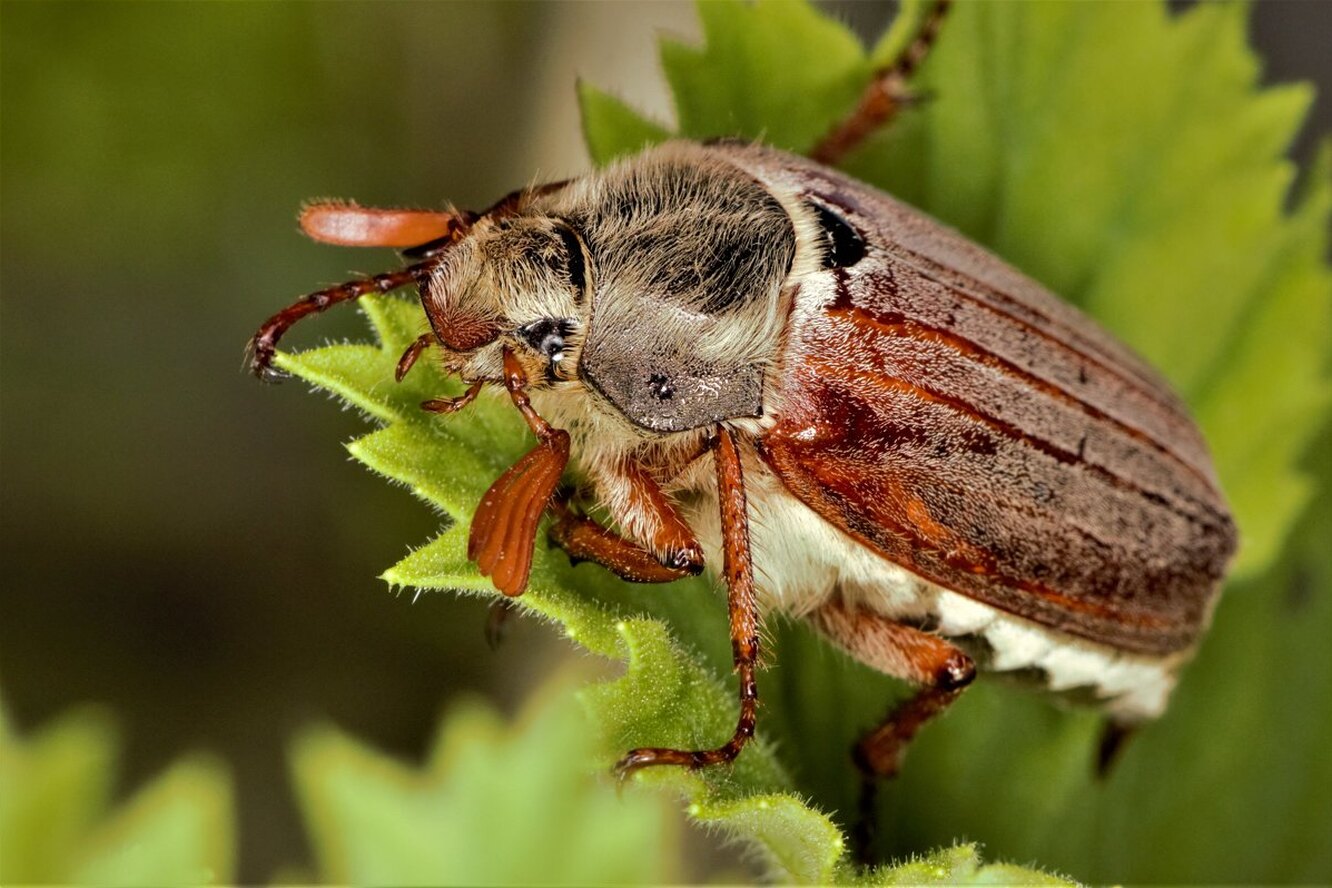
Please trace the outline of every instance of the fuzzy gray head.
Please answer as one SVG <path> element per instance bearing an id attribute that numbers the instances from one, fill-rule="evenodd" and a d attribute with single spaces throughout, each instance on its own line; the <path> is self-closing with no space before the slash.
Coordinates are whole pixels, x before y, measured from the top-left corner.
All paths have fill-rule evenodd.
<path id="1" fill-rule="evenodd" d="M 515 337 L 554 365 L 562 361 L 567 342 L 580 324 L 586 284 L 583 251 L 575 233 L 563 219 L 538 215 L 481 219 L 469 235 L 445 253 L 437 271 L 422 290 L 423 303 L 437 335 L 447 347 L 463 353 L 489 347 L 491 363 L 498 365 L 502 336 Z"/>
<path id="2" fill-rule="evenodd" d="M 795 229 L 782 204 L 757 182 L 729 163 L 701 154 L 687 155 L 666 149 L 606 171 L 571 222 L 580 230 L 596 268 L 589 329 L 580 360 L 580 375 L 634 424 L 657 433 L 683 431 L 728 419 L 761 416 L 763 409 L 763 375 L 777 345 L 779 293 L 796 253 Z"/>

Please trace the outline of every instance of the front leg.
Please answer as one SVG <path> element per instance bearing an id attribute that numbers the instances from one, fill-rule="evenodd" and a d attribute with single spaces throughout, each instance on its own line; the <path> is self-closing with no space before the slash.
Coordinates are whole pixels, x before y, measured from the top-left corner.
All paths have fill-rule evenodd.
<path id="1" fill-rule="evenodd" d="M 600 472 L 597 491 L 615 522 L 626 531 L 627 537 L 616 534 L 592 519 L 574 514 L 565 507 L 551 531 L 551 539 L 575 561 L 588 560 L 601 564 L 624 579 L 634 582 L 667 582 L 701 573 L 705 558 L 696 537 L 675 506 L 648 472 L 633 463 L 622 463 L 616 469 Z"/>
<path id="2" fill-rule="evenodd" d="M 599 564 L 627 581 L 642 583 L 665 583 L 699 574 L 704 566 L 701 557 L 694 559 L 676 558 L 672 564 L 664 562 L 640 545 L 610 530 L 591 518 L 574 513 L 566 507 L 562 507 L 560 516 L 550 530 L 550 540 L 565 551 L 573 563 L 591 561 Z"/>

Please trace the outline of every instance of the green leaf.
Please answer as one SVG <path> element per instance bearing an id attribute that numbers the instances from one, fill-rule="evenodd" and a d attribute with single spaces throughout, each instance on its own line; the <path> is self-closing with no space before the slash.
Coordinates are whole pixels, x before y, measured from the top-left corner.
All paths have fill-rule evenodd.
<path id="1" fill-rule="evenodd" d="M 618 157 L 634 154 L 649 146 L 665 140 L 670 135 L 665 128 L 643 117 L 619 99 L 602 92 L 589 84 L 580 81 L 577 87 L 584 137 L 589 152 L 596 164 L 603 165 Z"/>
<path id="2" fill-rule="evenodd" d="M 71 880 L 77 883 L 97 885 L 199 885 L 231 882 L 235 848 L 229 776 L 220 763 L 202 757 L 180 761 L 142 790 L 92 836 L 84 859 Z"/>
<path id="3" fill-rule="evenodd" d="M 707 43 L 698 49 L 669 40 L 661 41 L 662 66 L 674 95 L 680 134 L 693 138 L 737 136 L 761 139 L 769 144 L 798 151 L 809 149 L 827 131 L 829 123 L 853 107 L 870 78 L 872 65 L 864 49 L 851 31 L 808 4 L 779 0 L 748 3 L 737 0 L 712 0 L 696 5 Z"/>
<path id="4" fill-rule="evenodd" d="M 939 850 L 897 866 L 874 869 L 864 883 L 889 886 L 960 885 L 1011 885 L 1040 886 L 1069 884 L 1066 880 L 1026 868 L 1003 864 L 983 865 L 976 844 L 966 843 Z"/>
<path id="5" fill-rule="evenodd" d="M 418 769 L 365 747 L 330 727 L 309 730 L 293 745 L 293 770 L 323 881 L 340 884 L 461 885 L 506 884 L 655 884 L 677 880 L 678 824 L 666 805 L 644 794 L 617 800 L 611 779 L 590 774 L 591 735 L 560 681 L 538 693 L 515 727 L 506 726 L 492 707 L 475 699 L 453 706 L 424 764 Z"/>
<path id="6" fill-rule="evenodd" d="M 1294 210 L 1284 209 L 1294 171 L 1281 155 L 1308 106 L 1303 87 L 1259 89 L 1240 6 L 1199 5 L 1172 17 L 1160 4 L 958 4 L 913 87 L 929 97 L 847 160 L 852 171 L 949 222 L 1096 315 L 1165 371 L 1198 412 L 1245 536 L 1238 583 L 1224 596 L 1212 631 L 1165 720 L 1144 730 L 1108 783 L 1089 774 L 1098 717 L 1087 711 L 1064 712 L 1033 696 L 984 681 L 917 743 L 902 777 L 882 793 L 880 852 L 903 860 L 930 846 L 951 849 L 862 879 L 1036 880 L 1034 871 L 981 866 L 956 836 L 976 839 L 1004 860 L 1037 860 L 1102 881 L 1325 879 L 1331 865 L 1310 831 L 1332 820 L 1332 802 L 1306 778 L 1328 772 L 1317 745 L 1332 726 L 1332 669 L 1321 641 L 1332 627 L 1326 594 L 1293 610 L 1280 590 L 1306 576 L 1327 584 L 1328 518 L 1316 519 L 1323 546 L 1300 543 L 1306 559 L 1272 567 L 1314 488 L 1298 461 L 1326 419 L 1332 280 L 1325 263 L 1332 163 L 1325 154 Z M 647 771 L 634 780 L 682 795 L 693 818 L 748 841 L 780 878 L 808 882 L 852 879 L 842 831 L 856 811 L 857 779 L 844 751 L 904 693 L 904 687 L 832 651 L 799 623 L 774 621 L 768 666 L 761 674 L 760 737 L 731 769 Z M 588 564 L 574 568 L 542 542 L 537 548 L 530 591 L 518 602 L 593 652 L 627 661 L 624 677 L 583 691 L 605 766 L 628 747 L 652 742 L 710 747 L 728 736 L 736 714 L 722 597 L 704 580 L 635 588 Z M 279 358 L 281 365 L 358 405 L 386 427 L 352 444 L 353 456 L 416 493 L 456 523 L 384 575 L 393 584 L 494 594 L 465 558 L 464 529 L 481 491 L 532 444 L 509 404 L 492 397 L 449 419 L 422 415 L 415 402 L 454 391 L 426 361 L 399 387 L 390 382 L 397 355 L 424 325 L 418 308 L 395 300 L 367 300 L 381 348 L 343 346 Z M 680 136 L 736 135 L 805 150 L 852 106 L 870 73 L 906 42 L 904 25 L 868 53 L 843 28 L 802 3 L 702 3 L 705 47 L 663 43 L 663 64 L 675 94 Z M 664 130 L 589 86 L 579 93 L 591 152 L 600 163 L 665 136 Z"/>
<path id="7" fill-rule="evenodd" d="M 110 800 L 118 742 L 107 718 L 100 711 L 86 710 L 69 713 L 24 742 L 7 729 L 0 738 L 0 883 L 10 884 L 65 880 L 69 872 L 69 861 L 76 856 L 88 833 Z"/>
<path id="8" fill-rule="evenodd" d="M 5 729 L 0 731 L 0 882 L 7 884 L 49 882 L 84 884 L 210 884 L 232 882 L 235 855 L 229 778 L 224 770 L 210 760 L 199 758 L 179 762 L 115 811 L 108 813 L 117 743 L 107 718 L 96 710 L 72 712 L 25 741 Z"/>

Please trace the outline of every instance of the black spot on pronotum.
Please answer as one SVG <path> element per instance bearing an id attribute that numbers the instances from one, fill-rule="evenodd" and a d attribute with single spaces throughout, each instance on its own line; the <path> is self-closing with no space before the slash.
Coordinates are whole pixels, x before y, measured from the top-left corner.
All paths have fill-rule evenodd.
<path id="1" fill-rule="evenodd" d="M 806 204 L 815 212 L 825 240 L 823 268 L 842 268 L 854 265 L 865 255 L 866 247 L 863 237 L 841 216 L 823 205 L 811 201 Z"/>
<path id="2" fill-rule="evenodd" d="M 673 397 L 675 389 L 669 378 L 662 374 L 658 373 L 653 373 L 649 378 L 649 390 L 651 394 L 659 400 L 668 400 Z"/>

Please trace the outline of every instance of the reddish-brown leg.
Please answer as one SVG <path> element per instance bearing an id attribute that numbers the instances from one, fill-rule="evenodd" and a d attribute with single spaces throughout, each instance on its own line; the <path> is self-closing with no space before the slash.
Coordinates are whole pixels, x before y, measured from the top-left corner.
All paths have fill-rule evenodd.
<path id="1" fill-rule="evenodd" d="M 857 106 L 848 117 L 834 125 L 810 153 L 811 158 L 825 164 L 835 165 L 864 141 L 872 132 L 888 123 L 911 99 L 906 84 L 927 54 L 937 37 L 940 26 L 951 4 L 951 0 L 938 0 L 923 23 L 916 37 L 894 64 L 878 71 L 863 93 Z"/>
<path id="2" fill-rule="evenodd" d="M 247 347 L 250 371 L 266 382 L 280 381 L 287 375 L 271 366 L 279 339 L 296 322 L 309 315 L 323 311 L 339 303 L 353 300 L 371 293 L 386 293 L 429 277 L 438 262 L 433 259 L 400 270 L 342 284 L 310 294 L 268 319 L 252 337 Z"/>
<path id="3" fill-rule="evenodd" d="M 593 520 L 572 513 L 562 505 L 559 520 L 551 532 L 551 538 L 574 559 L 591 560 L 602 564 L 623 578 L 635 582 L 665 582 L 700 573 L 704 565 L 704 555 L 693 531 L 650 473 L 639 465 L 625 462 L 612 472 L 604 472 L 598 483 L 598 491 L 604 501 L 612 504 L 612 518 L 631 538 L 613 533 Z"/>
<path id="4" fill-rule="evenodd" d="M 853 748 L 852 757 L 862 775 L 860 814 L 855 836 L 858 852 L 866 858 L 875 829 L 878 781 L 896 776 L 909 743 L 925 724 L 948 708 L 974 679 L 976 672 L 973 660 L 961 650 L 940 637 L 863 610 L 853 610 L 837 599 L 809 615 L 815 626 L 859 660 L 879 670 L 924 686 L 892 709 L 882 723 L 862 737 Z"/>
<path id="5" fill-rule="evenodd" d="M 562 503 L 556 503 L 559 518 L 550 530 L 550 540 L 564 550 L 572 562 L 591 561 L 601 565 L 626 581 L 642 583 L 664 583 L 699 574 L 704 566 L 701 554 L 694 558 L 674 556 L 671 563 L 660 560 L 645 548 L 611 531 L 593 519 L 575 513 Z"/>
<path id="6" fill-rule="evenodd" d="M 656 765 L 681 765 L 694 768 L 733 761 L 755 734 L 757 699 L 755 675 L 759 653 L 759 619 L 750 546 L 746 500 L 740 455 L 735 433 L 719 425 L 714 455 L 716 465 L 723 540 L 723 570 L 728 590 L 728 603 L 734 667 L 739 679 L 740 716 L 732 737 L 722 746 L 707 750 L 686 750 L 663 748 L 638 748 L 627 753 L 615 766 L 615 773 L 622 780 L 641 768 Z"/>
<path id="7" fill-rule="evenodd" d="M 469 534 L 468 558 L 476 563 L 483 576 L 489 576 L 500 591 L 511 597 L 522 593 L 529 577 L 537 528 L 568 462 L 570 441 L 568 433 L 552 427 L 536 413 L 526 394 L 526 377 L 514 355 L 506 348 L 504 352 L 505 385 L 513 401 L 538 439 L 538 444 L 509 469 L 489 488 L 475 512 Z"/>
<path id="8" fill-rule="evenodd" d="M 459 396 L 447 398 L 435 398 L 421 402 L 421 409 L 438 414 L 448 414 L 456 412 L 467 406 L 477 397 L 484 386 L 484 382 L 475 382 Z"/>
<path id="9" fill-rule="evenodd" d="M 395 381 L 401 382 L 417 361 L 425 349 L 437 342 L 437 338 L 431 331 L 420 335 L 409 344 L 400 357 L 395 368 Z"/>

